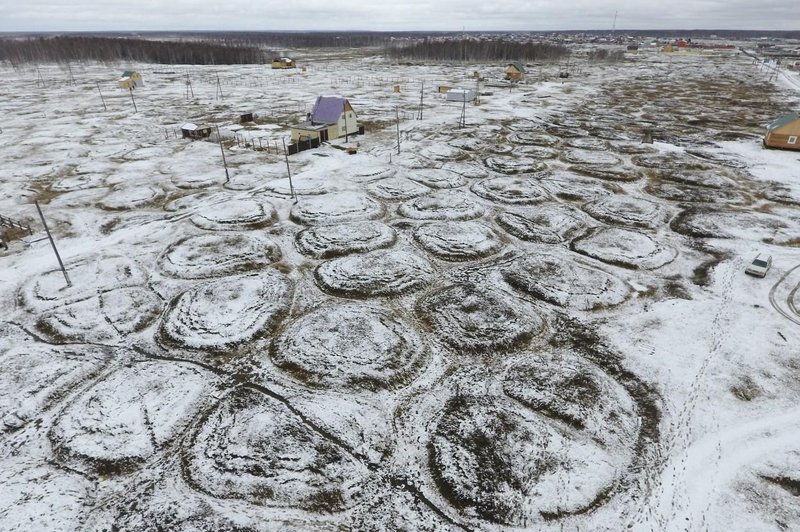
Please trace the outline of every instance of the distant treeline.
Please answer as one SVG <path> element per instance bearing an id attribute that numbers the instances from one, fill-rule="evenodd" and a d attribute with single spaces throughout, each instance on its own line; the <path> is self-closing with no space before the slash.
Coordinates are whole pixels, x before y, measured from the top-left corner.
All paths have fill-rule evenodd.
<path id="1" fill-rule="evenodd" d="M 451 40 L 425 39 L 408 45 L 387 48 L 386 54 L 391 58 L 400 59 L 452 61 L 458 60 L 475 61 L 538 61 L 555 60 L 570 55 L 567 47 L 562 45 L 533 42 L 519 42 L 504 40 L 477 40 L 461 39 Z"/>
<path id="2" fill-rule="evenodd" d="M 0 39 L 0 61 L 10 61 L 13 65 L 33 62 L 122 61 L 168 64 L 262 64 L 271 59 L 271 55 L 256 47 L 238 43 L 232 43 L 193 41 L 167 41 L 121 38 L 78 36 L 57 36 L 20 39 Z"/>
<path id="3" fill-rule="evenodd" d="M 210 40 L 223 39 L 237 42 L 248 45 L 287 49 L 292 48 L 336 48 L 340 47 L 355 48 L 381 46 L 390 38 L 392 34 L 372 32 L 229 32 L 200 32 L 192 34 L 199 38 Z"/>

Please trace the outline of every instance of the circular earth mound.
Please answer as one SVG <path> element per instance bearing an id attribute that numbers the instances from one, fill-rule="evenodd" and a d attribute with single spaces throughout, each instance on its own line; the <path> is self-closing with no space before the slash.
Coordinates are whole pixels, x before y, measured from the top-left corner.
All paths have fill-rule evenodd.
<path id="1" fill-rule="evenodd" d="M 556 244 L 572 239 L 584 230 L 586 225 L 583 219 L 585 215 L 574 206 L 562 204 L 544 204 L 523 212 L 505 212 L 497 216 L 496 220 L 500 226 L 510 234 L 522 240 L 550 244 Z"/>
<path id="2" fill-rule="evenodd" d="M 360 303 L 346 303 L 320 307 L 287 325 L 281 335 L 274 340 L 271 349 L 271 356 L 274 363 L 306 385 L 317 387 L 347 389 L 351 388 L 375 391 L 394 388 L 406 384 L 416 372 L 422 362 L 425 351 L 424 343 L 414 329 L 396 317 L 394 313 L 387 309 Z"/>
<path id="3" fill-rule="evenodd" d="M 4 399 L 0 404 L 0 431 L 4 432 L 19 429 L 27 423 L 38 418 L 40 412 L 55 405 L 73 387 L 84 382 L 88 382 L 104 368 L 111 357 L 111 353 L 103 349 L 92 346 L 71 345 L 66 347 L 40 343 L 31 343 L 20 341 L 10 349 L 0 351 L 0 362 L 4 370 L 0 374 L 0 394 Z"/>
<path id="4" fill-rule="evenodd" d="M 446 170 L 436 169 L 427 169 L 425 170 L 419 170 L 409 173 L 408 178 L 425 186 L 437 189 L 448 189 L 460 187 L 466 184 L 466 179 L 458 173 Z"/>
<path id="5" fill-rule="evenodd" d="M 520 156 L 522 157 L 489 157 L 484 160 L 484 164 L 490 169 L 496 172 L 504 174 L 535 173 L 545 170 L 548 166 L 543 162 L 535 158 Z"/>
<path id="6" fill-rule="evenodd" d="M 164 204 L 163 209 L 168 212 L 182 213 L 190 209 L 197 208 L 201 206 L 214 196 L 208 192 L 199 192 L 178 197 L 171 200 Z"/>
<path id="7" fill-rule="evenodd" d="M 152 205 L 163 197 L 164 193 L 159 187 L 153 186 L 128 186 L 116 185 L 114 189 L 99 202 L 99 206 L 104 209 L 111 210 L 126 210 L 144 207 Z"/>
<path id="8" fill-rule="evenodd" d="M 699 207 L 682 211 L 671 223 L 671 227 L 674 231 L 691 237 L 708 238 L 741 238 L 752 240 L 766 241 L 780 245 L 791 245 L 796 242 L 800 231 L 800 224 L 789 217 L 759 212 L 728 210 L 713 210 Z"/>
<path id="9" fill-rule="evenodd" d="M 196 168 L 188 173 L 186 167 L 176 168 L 171 165 L 166 165 L 166 168 L 163 169 L 164 173 L 170 176 L 170 180 L 175 187 L 183 189 L 198 189 L 210 187 L 216 185 L 221 185 L 225 183 L 225 175 L 217 169 L 212 170 L 200 171 Z M 210 163 L 208 168 L 213 168 Z"/>
<path id="10" fill-rule="evenodd" d="M 674 170 L 678 171 L 695 170 L 708 170 L 713 169 L 711 165 L 707 163 L 679 152 L 669 152 L 665 153 L 643 154 L 632 157 L 632 162 L 638 166 L 660 170 Z"/>
<path id="11" fill-rule="evenodd" d="M 601 505 L 619 480 L 619 474 L 631 461 L 631 449 L 607 448 L 587 436 L 577 436 L 562 424 L 545 416 L 538 416 L 515 400 L 499 394 L 478 394 L 465 390 L 446 401 L 432 431 L 428 448 L 430 471 L 442 495 L 457 509 L 491 523 L 529 529 L 533 523 L 545 528 L 547 522 L 570 515 L 586 513 Z M 562 486 L 576 486 L 565 490 Z"/>
<path id="12" fill-rule="evenodd" d="M 266 270 L 257 274 L 233 276 L 220 279 L 196 286 L 180 295 L 172 302 L 161 326 L 161 337 L 169 343 L 196 349 L 223 351 L 244 343 L 272 328 L 289 307 L 292 283 L 286 276 L 275 270 Z"/>
<path id="13" fill-rule="evenodd" d="M 249 199 L 232 199 L 222 202 L 207 206 L 201 210 L 191 218 L 192 223 L 201 228 L 209 230 L 218 230 L 227 231 L 259 229 L 273 224 L 278 218 L 276 211 L 270 203 Z"/>
<path id="14" fill-rule="evenodd" d="M 144 269 L 128 257 L 100 257 L 90 256 L 65 265 L 73 286 L 66 287 L 62 272 L 58 269 L 48 271 L 40 275 L 30 277 L 20 289 L 20 298 L 24 306 L 33 311 L 38 312 L 58 306 L 77 302 L 92 298 L 103 292 L 120 288 L 142 286 L 147 283 L 148 275 Z"/>
<path id="15" fill-rule="evenodd" d="M 353 193 L 339 193 L 335 194 L 328 194 L 304 199 L 292 207 L 290 218 L 294 222 L 305 225 L 324 224 L 330 224 L 360 220 L 377 219 L 383 214 L 383 208 L 378 202 L 364 195 Z"/>
<path id="16" fill-rule="evenodd" d="M 626 142 L 622 142 L 615 142 L 611 143 L 611 149 L 619 153 L 630 155 L 653 154 L 658 150 L 646 143 Z"/>
<path id="17" fill-rule="evenodd" d="M 548 254 L 529 254 L 516 260 L 502 270 L 503 278 L 514 288 L 538 298 L 561 307 L 580 310 L 591 310 L 618 305 L 627 299 L 630 289 L 622 280 L 605 271 L 571 260 L 567 257 Z"/>
<path id="18" fill-rule="evenodd" d="M 636 406 L 633 399 L 623 387 L 598 367 L 575 354 L 567 352 L 534 353 L 521 362 L 516 363 L 508 369 L 503 382 L 504 393 L 525 406 L 559 423 L 564 423 L 584 433 L 602 447 L 614 452 L 629 450 L 637 433 Z"/>
<path id="19" fill-rule="evenodd" d="M 121 368 L 98 382 L 80 395 L 64 409 L 48 435 L 61 458 L 80 460 L 99 472 L 124 471 L 140 464 L 172 439 L 188 422 L 206 398 L 213 380 L 206 372 L 188 364 L 155 362 L 148 361 Z"/>
<path id="20" fill-rule="evenodd" d="M 643 199 L 622 195 L 609 195 L 589 202 L 583 205 L 583 210 L 595 219 L 611 224 L 617 224 L 632 227 L 657 228 L 661 226 L 667 221 L 669 214 L 662 206 L 657 203 Z"/>
<path id="21" fill-rule="evenodd" d="M 573 165 L 568 168 L 574 172 L 586 176 L 611 181 L 634 181 L 645 177 L 645 174 L 638 169 L 633 167 L 627 166 L 576 165 Z"/>
<path id="22" fill-rule="evenodd" d="M 437 337 L 453 348 L 465 353 L 489 353 L 493 351 L 511 349 L 526 344 L 544 328 L 544 320 L 539 316 L 522 301 L 495 291 L 480 289 L 470 284 L 461 284 L 438 289 L 428 294 L 418 301 L 416 308 L 421 319 L 431 327 Z"/>
<path id="23" fill-rule="evenodd" d="M 579 122 L 573 122 L 568 125 L 554 125 L 546 127 L 547 132 L 557 137 L 564 139 L 579 138 L 588 136 L 589 132 L 585 129 L 581 128 Z"/>
<path id="24" fill-rule="evenodd" d="M 332 258 L 359 252 L 366 252 L 388 247 L 394 244 L 396 237 L 396 231 L 383 223 L 359 221 L 361 222 L 350 222 L 334 225 L 313 227 L 302 231 L 297 234 L 295 240 L 297 248 L 301 253 L 319 259 Z"/>
<path id="25" fill-rule="evenodd" d="M 235 274 L 260 269 L 281 259 L 281 251 L 278 245 L 272 241 L 259 235 L 247 233 L 237 234 L 207 234 L 185 237 L 170 245 L 159 259 L 160 268 L 171 276 L 184 279 L 197 279 Z"/>
<path id="26" fill-rule="evenodd" d="M 575 138 L 569 139 L 566 143 L 567 146 L 583 150 L 598 151 L 604 151 L 608 149 L 608 145 L 605 141 L 598 138 L 590 137 L 583 137 L 581 138 Z"/>
<path id="27" fill-rule="evenodd" d="M 366 190 L 370 195 L 379 199 L 386 200 L 401 201 L 413 198 L 429 193 L 432 189 L 405 177 L 390 177 L 375 182 L 368 185 Z"/>
<path id="28" fill-rule="evenodd" d="M 242 500 L 256 505 L 297 508 L 313 512 L 328 513 L 342 511 L 351 504 L 353 495 L 364 474 L 360 467 L 338 446 L 324 437 L 298 417 L 283 404 L 255 390 L 240 388 L 222 402 L 210 415 L 195 436 L 187 453 L 186 475 L 190 485 L 214 497 L 225 499 Z"/>
<path id="29" fill-rule="evenodd" d="M 482 217 L 485 211 L 482 206 L 471 199 L 466 194 L 455 192 L 440 192 L 408 201 L 398 206 L 398 213 L 405 217 L 415 219 L 440 220 L 467 220 Z"/>
<path id="30" fill-rule="evenodd" d="M 521 145 L 531 145 L 545 147 L 551 147 L 556 145 L 561 140 L 557 137 L 546 133 L 541 133 L 525 131 L 519 131 L 509 136 L 509 140 L 513 143 Z"/>
<path id="31" fill-rule="evenodd" d="M 306 196 L 312 196 L 325 194 L 330 191 L 330 180 L 324 176 L 314 174 L 310 175 L 299 174 L 295 176 L 294 175 L 291 184 L 287 178 L 274 179 L 265 185 L 265 190 L 277 194 L 285 196 L 289 196 L 293 193 L 297 195 Z"/>
<path id="32" fill-rule="evenodd" d="M 735 205 L 744 205 L 750 203 L 750 201 L 745 194 L 737 190 L 733 190 L 728 188 L 716 188 L 704 187 L 664 181 L 652 182 L 645 187 L 645 191 L 651 195 L 663 199 L 678 202 L 687 203 L 705 203 Z"/>
<path id="33" fill-rule="evenodd" d="M 515 151 L 515 153 L 520 155 L 537 159 L 553 159 L 557 157 L 559 153 L 559 151 L 553 148 L 542 146 L 529 145 L 531 146 L 518 147 Z"/>
<path id="34" fill-rule="evenodd" d="M 562 160 L 570 164 L 587 165 L 612 166 L 617 166 L 622 164 L 622 160 L 618 157 L 610 152 L 575 148 L 571 148 L 563 152 L 561 156 Z"/>
<path id="35" fill-rule="evenodd" d="M 632 230 L 617 228 L 601 228 L 590 229 L 586 234 L 572 241 L 571 247 L 574 251 L 613 265 L 634 269 L 655 269 L 671 262 L 677 255 L 677 251 L 670 247 L 660 243 L 648 235 Z"/>
<path id="36" fill-rule="evenodd" d="M 738 186 L 735 181 L 722 172 L 711 170 L 665 170 L 657 172 L 657 176 L 661 179 L 678 183 L 683 184 L 713 188 L 736 189 Z"/>
<path id="37" fill-rule="evenodd" d="M 457 146 L 446 144 L 434 144 L 423 148 L 420 152 L 421 155 L 435 161 L 451 161 L 466 158 L 467 154 Z"/>
<path id="38" fill-rule="evenodd" d="M 497 252 L 502 248 L 503 244 L 494 231 L 481 223 L 468 221 L 455 223 L 451 222 L 435 222 L 422 225 L 414 233 L 415 240 L 427 251 L 441 259 L 451 261 L 463 261 L 476 259 L 488 256 Z"/>
<path id="39" fill-rule="evenodd" d="M 355 255 L 334 259 L 319 265 L 315 271 L 315 277 L 319 286 L 330 293 L 346 297 L 394 296 L 417 290 L 427 285 L 433 280 L 434 270 L 428 261 L 406 250 L 380 250 L 360 255 Z"/>
<path id="40" fill-rule="evenodd" d="M 545 189 L 536 181 L 530 178 L 522 178 L 496 177 L 483 180 L 476 183 L 470 189 L 480 197 L 501 203 L 512 204 L 532 204 L 542 202 L 549 198 Z"/>
<path id="41" fill-rule="evenodd" d="M 618 193 L 622 191 L 618 185 L 602 182 L 575 174 L 570 172 L 565 171 L 544 176 L 539 179 L 540 184 L 552 195 L 558 198 L 568 201 L 590 201 L 614 193 Z"/>

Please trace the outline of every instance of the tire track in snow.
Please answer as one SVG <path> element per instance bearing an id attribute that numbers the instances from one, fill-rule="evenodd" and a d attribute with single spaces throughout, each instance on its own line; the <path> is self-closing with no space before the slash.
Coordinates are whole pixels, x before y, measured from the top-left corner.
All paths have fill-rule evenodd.
<path id="1" fill-rule="evenodd" d="M 779 314 L 795 324 L 800 325 L 800 316 L 794 303 L 794 297 L 800 286 L 800 265 L 798 265 L 787 271 L 773 286 L 769 293 L 769 300 L 771 305 Z"/>

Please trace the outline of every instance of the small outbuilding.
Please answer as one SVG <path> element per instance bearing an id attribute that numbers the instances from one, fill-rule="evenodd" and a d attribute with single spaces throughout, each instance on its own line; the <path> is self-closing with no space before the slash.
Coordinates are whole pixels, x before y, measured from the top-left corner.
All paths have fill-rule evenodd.
<path id="1" fill-rule="evenodd" d="M 465 102 L 472 102 L 476 100 L 476 91 L 472 89 L 464 88 L 451 88 L 446 94 L 446 101 Z"/>
<path id="2" fill-rule="evenodd" d="M 211 126 L 198 125 L 191 123 L 185 123 L 181 128 L 182 138 L 188 138 L 193 140 L 207 138 L 211 136 L 212 129 Z"/>
<path id="3" fill-rule="evenodd" d="M 287 69 L 296 68 L 296 63 L 293 59 L 286 57 L 277 57 L 272 59 L 272 69 Z"/>
<path id="4" fill-rule="evenodd" d="M 305 122 L 292 127 L 292 142 L 315 140 L 321 142 L 354 134 L 359 134 L 360 130 L 356 113 L 348 100 L 341 96 L 319 96 Z"/>
<path id="5" fill-rule="evenodd" d="M 130 70 L 124 72 L 118 81 L 119 86 L 124 89 L 128 89 L 128 90 L 144 86 L 143 78 L 139 72 Z"/>
<path id="6" fill-rule="evenodd" d="M 519 81 L 523 78 L 525 73 L 525 69 L 524 65 L 520 62 L 515 62 L 507 65 L 505 71 L 505 79 L 512 81 Z"/>
<path id="7" fill-rule="evenodd" d="M 763 141 L 765 147 L 772 148 L 778 148 L 796 150 L 800 150 L 800 120 L 800 115 L 796 112 L 792 112 L 779 118 L 767 127 L 767 131 Z"/>
<path id="8" fill-rule="evenodd" d="M 251 112 L 247 112 L 245 113 L 241 113 L 239 117 L 239 123 L 246 123 L 253 122 L 254 120 L 254 114 Z"/>

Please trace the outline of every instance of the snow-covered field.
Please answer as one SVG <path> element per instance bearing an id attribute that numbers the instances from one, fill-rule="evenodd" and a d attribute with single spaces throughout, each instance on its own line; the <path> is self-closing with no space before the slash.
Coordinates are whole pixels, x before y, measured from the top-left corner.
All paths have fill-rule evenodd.
<path id="1" fill-rule="evenodd" d="M 0 254 L 0 530 L 638 530 L 800 530 L 800 248 L 800 153 L 762 150 L 762 126 L 799 104 L 790 84 L 772 86 L 748 57 L 635 56 L 620 64 L 585 64 L 563 83 L 555 65 L 534 67 L 528 81 L 514 89 L 482 84 L 480 104 L 466 106 L 466 127 L 457 127 L 462 108 L 436 93 L 437 84 L 475 85 L 473 71 L 499 79 L 502 65 L 398 65 L 371 56 L 300 54 L 305 71 L 273 71 L 260 66 L 71 65 L 74 85 L 65 66 L 0 67 L 0 214 L 31 224 L 38 234 Z M 368 134 L 350 139 L 355 156 L 328 145 L 290 157 L 294 200 L 281 150 L 289 125 L 304 118 L 317 95 L 333 93 L 349 97 Z M 175 130 L 188 121 L 221 126 L 230 176 L 226 178 L 218 143 L 176 139 Z M 68 288 L 36 214 L 34 199 L 41 204 L 72 281 Z M 131 66 L 143 72 L 146 85 L 135 91 L 136 104 L 113 80 Z M 764 280 L 745 276 L 744 267 L 758 252 L 772 255 L 774 266 Z M 257 113 L 257 124 L 236 125 L 240 112 Z M 640 144 L 644 129 L 655 130 L 655 144 Z M 425 82 L 423 119 L 417 119 L 421 82 Z M 186 73 L 195 96 L 187 98 Z"/>

